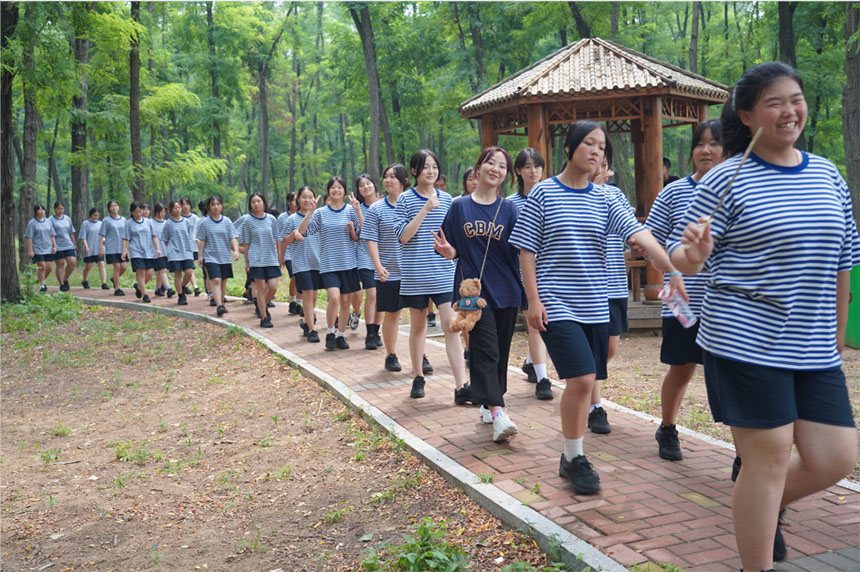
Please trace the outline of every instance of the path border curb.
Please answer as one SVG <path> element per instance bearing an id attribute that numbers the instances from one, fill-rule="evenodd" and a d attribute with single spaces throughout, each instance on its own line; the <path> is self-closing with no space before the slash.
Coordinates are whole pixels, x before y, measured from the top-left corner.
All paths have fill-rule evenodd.
<path id="1" fill-rule="evenodd" d="M 603 572 L 627 572 L 627 568 L 557 524 L 493 485 L 479 482 L 475 474 L 410 432 L 382 411 L 369 403 L 341 381 L 302 358 L 279 346 L 252 329 L 213 316 L 158 306 L 146 305 L 130 301 L 104 300 L 75 296 L 78 300 L 89 305 L 104 306 L 162 314 L 239 329 L 246 335 L 258 342 L 331 392 L 349 407 L 405 443 L 406 447 L 427 465 L 441 475 L 452 485 L 461 489 L 472 499 L 507 525 L 530 535 L 547 554 L 557 551 L 562 562 L 573 570 L 591 570 Z"/>

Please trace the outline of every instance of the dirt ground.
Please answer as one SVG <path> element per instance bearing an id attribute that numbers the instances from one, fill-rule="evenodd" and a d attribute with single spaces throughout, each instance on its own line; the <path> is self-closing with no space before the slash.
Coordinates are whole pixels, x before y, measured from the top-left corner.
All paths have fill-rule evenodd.
<path id="1" fill-rule="evenodd" d="M 3 334 L 2 417 L 2 570 L 111 570 L 358 570 L 371 547 L 399 542 L 424 517 L 447 522 L 447 541 L 463 547 L 476 570 L 496 570 L 517 560 L 543 565 L 549 560 L 528 537 L 507 528 L 404 451 L 401 445 L 370 427 L 330 395 L 236 330 L 161 316 L 95 307 L 60 327 Z"/>

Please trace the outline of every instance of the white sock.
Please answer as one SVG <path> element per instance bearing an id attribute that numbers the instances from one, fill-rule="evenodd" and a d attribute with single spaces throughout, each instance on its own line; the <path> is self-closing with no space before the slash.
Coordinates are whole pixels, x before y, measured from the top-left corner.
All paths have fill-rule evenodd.
<path id="1" fill-rule="evenodd" d="M 327 328 L 326 332 L 328 333 L 326 334 L 332 334 L 336 333 L 336 332 L 335 328 Z"/>
<path id="2" fill-rule="evenodd" d="M 537 379 L 540 380 L 544 379 L 548 377 L 547 372 L 547 367 L 546 362 L 542 364 L 534 364 L 535 372 Z"/>
<path id="3" fill-rule="evenodd" d="M 532 359 L 530 353 L 531 352 L 528 352 L 525 360 L 525 364 L 528 364 L 532 363 Z"/>
<path id="4" fill-rule="evenodd" d="M 577 439 L 564 439 L 565 443 L 565 450 L 564 454 L 566 459 L 570 461 L 575 457 L 583 455 L 583 445 L 584 437 L 581 437 Z"/>
<path id="5" fill-rule="evenodd" d="M 602 404 L 601 403 L 602 402 L 592 403 L 589 409 L 589 413 L 591 413 L 594 409 L 598 408 L 602 408 Z"/>
<path id="6" fill-rule="evenodd" d="M 336 338 L 338 338 L 343 337 L 343 333 L 339 331 L 336 331 L 335 334 Z"/>

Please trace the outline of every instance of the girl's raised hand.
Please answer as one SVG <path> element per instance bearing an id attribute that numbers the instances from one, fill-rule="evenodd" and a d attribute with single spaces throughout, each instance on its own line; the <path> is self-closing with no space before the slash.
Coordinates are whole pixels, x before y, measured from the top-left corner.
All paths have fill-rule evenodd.
<path id="1" fill-rule="evenodd" d="M 349 196 L 350 203 L 354 210 L 358 210 L 360 208 L 360 204 L 358 200 L 356 198 L 353 193 L 350 193 Z"/>
<path id="2" fill-rule="evenodd" d="M 449 260 L 454 258 L 456 255 L 456 250 L 447 240 L 443 231 L 440 227 L 438 234 L 430 230 L 434 237 L 434 250 L 441 255 Z"/>
<path id="3" fill-rule="evenodd" d="M 304 237 L 297 229 L 293 231 L 294 239 L 294 241 L 296 241 L 300 242 L 304 241 Z"/>
<path id="4" fill-rule="evenodd" d="M 435 194 L 429 198 L 426 202 L 424 206 L 425 211 L 429 213 L 429 212 L 433 210 L 439 206 L 439 201 L 438 196 Z"/>

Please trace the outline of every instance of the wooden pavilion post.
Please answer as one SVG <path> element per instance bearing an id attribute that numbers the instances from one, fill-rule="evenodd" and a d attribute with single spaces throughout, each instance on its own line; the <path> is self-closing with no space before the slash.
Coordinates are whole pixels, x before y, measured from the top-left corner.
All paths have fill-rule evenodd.
<path id="1" fill-rule="evenodd" d="M 545 106 L 540 103 L 527 105 L 527 123 L 528 145 L 538 151 L 545 161 L 544 177 L 552 173 L 552 129 L 548 122 L 547 111 Z"/>
<path id="2" fill-rule="evenodd" d="M 480 116 L 480 133 L 482 150 L 498 144 L 498 134 L 495 132 L 493 124 L 493 117 L 492 113 L 487 113 Z"/>
<path id="3" fill-rule="evenodd" d="M 646 218 L 652 205 L 663 185 L 662 173 L 663 145 L 662 100 L 660 96 L 646 97 L 643 103 L 642 124 L 644 138 L 642 154 L 644 171 L 644 178 L 641 198 L 644 214 Z M 647 283 L 645 287 L 645 296 L 647 300 L 657 300 L 659 292 L 662 286 L 663 274 L 650 264 L 647 268 Z"/>

